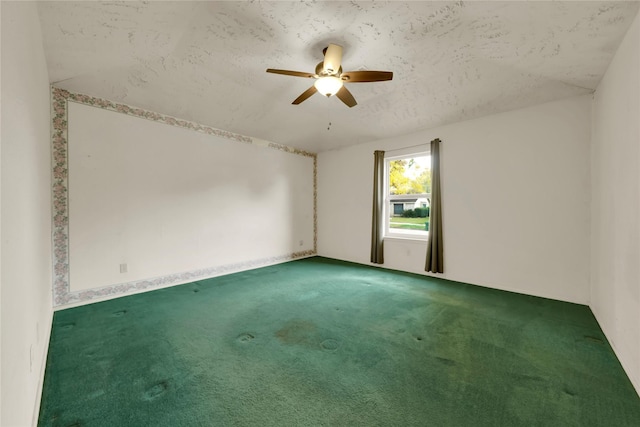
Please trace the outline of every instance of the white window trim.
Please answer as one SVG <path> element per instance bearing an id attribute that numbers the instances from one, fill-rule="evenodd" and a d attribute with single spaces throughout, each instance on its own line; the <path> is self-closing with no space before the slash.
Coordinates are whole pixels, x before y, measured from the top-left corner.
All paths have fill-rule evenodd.
<path id="1" fill-rule="evenodd" d="M 390 229 L 391 207 L 391 196 L 389 192 L 390 185 L 389 181 L 390 167 L 390 161 L 430 155 L 430 150 L 426 147 L 411 147 L 409 148 L 390 151 L 385 154 L 384 180 L 385 192 L 385 197 L 383 211 L 385 223 L 384 236 L 383 238 L 387 238 L 395 240 L 411 240 L 426 241 L 428 236 L 428 230 L 424 234 L 408 231 L 400 231 L 400 229 Z M 430 199 L 431 193 L 421 193 L 410 195 L 419 198 L 426 198 Z"/>

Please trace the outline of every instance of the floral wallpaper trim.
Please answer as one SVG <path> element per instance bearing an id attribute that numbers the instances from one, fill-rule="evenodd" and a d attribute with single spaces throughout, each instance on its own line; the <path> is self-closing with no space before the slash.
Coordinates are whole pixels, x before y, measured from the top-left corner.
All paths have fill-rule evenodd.
<path id="1" fill-rule="evenodd" d="M 313 231 L 313 252 L 317 254 L 317 193 L 317 156 L 314 156 L 313 159 Z"/>
<path id="2" fill-rule="evenodd" d="M 206 126 L 200 124 L 86 95 L 78 94 L 52 86 L 52 188 L 53 220 L 52 228 L 53 250 L 53 303 L 55 307 L 76 302 L 88 301 L 100 297 L 125 294 L 129 292 L 182 283 L 189 281 L 295 259 L 315 255 L 317 251 L 317 154 L 303 150 Z M 68 101 L 74 102 L 191 130 L 207 134 L 312 158 L 313 164 L 313 250 L 220 266 L 207 268 L 149 279 L 125 283 L 94 289 L 71 292 L 69 281 L 69 244 L 68 172 Z"/>
<path id="3" fill-rule="evenodd" d="M 57 302 L 57 306 L 92 300 L 92 299 L 110 296 L 124 295 L 132 291 L 137 291 L 187 283 L 193 281 L 246 270 L 274 264 L 282 262 L 316 255 L 315 251 L 309 250 L 291 254 L 271 257 L 255 260 L 241 262 L 214 267 L 205 268 L 186 272 L 167 275 L 149 279 L 145 279 L 102 287 L 65 293 Z"/>
<path id="4" fill-rule="evenodd" d="M 102 99 L 80 94 L 73 93 L 63 89 L 52 87 L 54 97 L 61 98 L 82 104 L 92 106 L 141 118 L 174 126 L 192 130 L 203 133 L 250 144 L 267 147 L 294 154 L 315 158 L 316 154 L 303 150 L 272 142 L 246 136 L 200 124 L 186 120 L 179 119 L 166 115 Z"/>

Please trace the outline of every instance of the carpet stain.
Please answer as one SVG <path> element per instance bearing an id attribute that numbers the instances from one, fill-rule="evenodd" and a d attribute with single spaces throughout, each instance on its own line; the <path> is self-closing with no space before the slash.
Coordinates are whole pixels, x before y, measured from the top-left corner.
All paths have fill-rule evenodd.
<path id="1" fill-rule="evenodd" d="M 586 340 L 594 343 L 603 344 L 603 340 L 597 337 L 588 335 L 583 336 Z"/>
<path id="2" fill-rule="evenodd" d="M 73 329 L 75 327 L 75 323 L 68 323 L 60 326 L 60 329 L 65 331 Z"/>
<path id="3" fill-rule="evenodd" d="M 168 388 L 168 383 L 165 379 L 155 384 L 143 393 L 143 400 L 150 401 L 155 400 L 166 392 Z"/>
<path id="4" fill-rule="evenodd" d="M 325 339 L 321 344 L 321 348 L 325 351 L 330 352 L 334 352 L 338 350 L 339 346 L 339 342 L 334 339 Z"/>
<path id="5" fill-rule="evenodd" d="M 312 322 L 300 319 L 293 319 L 285 323 L 285 324 L 282 328 L 275 333 L 275 335 L 282 343 L 290 345 L 293 344 L 310 344 L 310 337 L 315 334 L 317 330 L 317 326 Z"/>
<path id="6" fill-rule="evenodd" d="M 437 360 L 442 363 L 448 366 L 452 366 L 456 365 L 456 362 L 454 360 L 446 358 L 438 357 L 436 357 Z"/>
<path id="7" fill-rule="evenodd" d="M 574 397 L 577 394 L 565 387 L 563 390 L 564 393 L 570 396 Z"/>
<path id="8" fill-rule="evenodd" d="M 124 316 L 127 312 L 127 310 L 121 310 L 113 313 L 112 314 L 113 317 L 119 317 Z"/>
<path id="9" fill-rule="evenodd" d="M 252 341 L 255 337 L 255 336 L 250 333 L 242 333 L 237 337 L 237 341 L 241 342 L 242 343 L 248 343 Z"/>

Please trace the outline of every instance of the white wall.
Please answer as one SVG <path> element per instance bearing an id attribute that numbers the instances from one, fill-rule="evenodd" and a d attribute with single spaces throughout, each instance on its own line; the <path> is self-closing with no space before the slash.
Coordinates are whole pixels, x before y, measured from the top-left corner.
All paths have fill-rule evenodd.
<path id="1" fill-rule="evenodd" d="M 589 153 L 591 96 L 582 96 L 423 131 L 407 136 L 377 141 L 339 150 L 323 152 L 318 156 L 319 228 L 319 255 L 369 264 L 370 246 L 373 150 L 391 150 L 427 142 L 437 137 L 441 139 L 441 170 L 443 197 L 445 274 L 440 276 L 448 279 L 578 303 L 587 303 L 589 292 Z M 384 267 L 423 274 L 427 243 L 386 239 Z"/>
<path id="2" fill-rule="evenodd" d="M 313 198 L 313 158 L 197 132 L 69 101 L 69 241 L 70 291 L 74 292 L 212 267 L 245 263 L 314 249 Z M 128 266 L 127 273 L 120 273 L 120 263 Z"/>
<path id="3" fill-rule="evenodd" d="M 637 15 L 595 93 L 593 115 L 592 164 L 591 282 L 591 308 L 635 386 L 640 393 L 640 15 Z"/>
<path id="4" fill-rule="evenodd" d="M 5 426 L 31 426 L 39 398 L 42 374 L 52 316 L 51 299 L 51 243 L 50 122 L 49 86 L 38 16 L 35 2 L 19 3 L 2 2 L 2 83 L 1 226 L 2 245 L 1 258 L 1 294 L 2 396 L 0 425 Z"/>

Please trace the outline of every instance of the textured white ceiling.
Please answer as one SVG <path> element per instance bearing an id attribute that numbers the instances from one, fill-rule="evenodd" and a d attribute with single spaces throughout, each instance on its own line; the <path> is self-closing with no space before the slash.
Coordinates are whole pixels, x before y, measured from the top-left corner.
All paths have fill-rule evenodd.
<path id="1" fill-rule="evenodd" d="M 585 93 L 595 89 L 639 7 L 639 2 L 178 2 L 41 2 L 39 7 L 50 80 L 60 88 L 117 101 L 219 128 L 308 150 L 319 151 L 407 133 L 426 128 Z M 343 67 L 345 71 L 366 69 L 395 72 L 392 82 L 347 84 L 359 104 L 350 110 L 334 97 L 326 98 L 317 94 L 296 107 L 290 103 L 312 84 L 313 80 L 265 73 L 266 67 L 311 72 L 322 59 L 322 50 L 329 42 L 344 46 Z"/>

